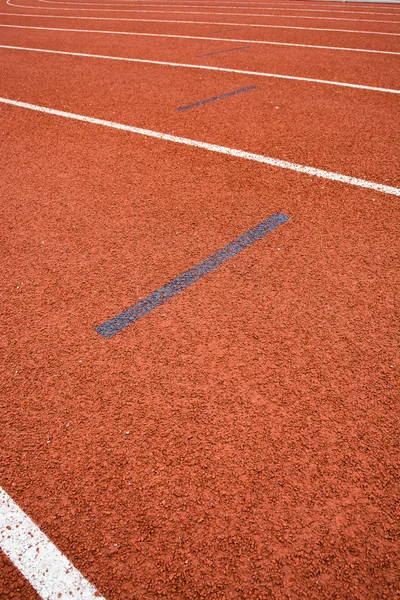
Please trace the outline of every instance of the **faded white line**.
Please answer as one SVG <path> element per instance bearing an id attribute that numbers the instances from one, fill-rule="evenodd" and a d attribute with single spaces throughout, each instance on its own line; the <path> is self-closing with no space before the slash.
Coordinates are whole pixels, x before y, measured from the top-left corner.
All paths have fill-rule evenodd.
<path id="1" fill-rule="evenodd" d="M 339 182 L 396 196 L 400 196 L 400 188 L 390 186 L 316 168 L 245 151 L 168 134 L 152 130 L 127 125 L 119 123 L 49 108 L 19 101 L 0 97 L 0 103 L 27 109 L 34 111 L 92 124 L 141 135 L 148 137 L 176 143 L 234 157 L 248 160 L 308 175 Z"/>
<path id="2" fill-rule="evenodd" d="M 60 5 L 71 5 L 106 6 L 142 6 L 169 7 L 198 8 L 233 8 L 237 9 L 242 8 L 251 8 L 255 10 L 263 10 L 263 8 L 256 8 L 257 4 L 250 3 L 246 5 L 234 4 L 229 4 L 225 5 L 221 4 L 216 5 L 186 4 L 187 3 L 179 4 L 168 4 L 145 2 L 119 2 L 115 3 L 83 2 L 57 2 L 53 0 L 38 0 L 42 3 Z M 270 10 L 276 10 L 281 11 L 292 10 L 304 12 L 333 13 L 378 15 L 389 16 L 399 16 L 400 13 L 372 12 L 370 11 L 357 11 L 314 9 L 307 9 L 297 8 L 294 6 L 290 8 L 274 8 L 273 6 L 265 5 Z"/>
<path id="3" fill-rule="evenodd" d="M 0 486 L 0 547 L 15 566 L 29 582 L 43 600 L 59 600 L 59 598 L 68 598 L 72 600 L 104 600 L 96 590 L 46 536 L 39 528 L 19 507 Z"/>
<path id="4" fill-rule="evenodd" d="M 2 24 L 0 24 L 0 27 L 9 28 L 25 29 L 64 32 L 88 33 L 112 35 L 122 35 L 148 37 L 156 37 L 178 39 L 191 39 L 196 40 L 219 41 L 231 43 L 242 43 L 268 45 L 277 46 L 306 48 L 328 50 L 356 52 L 377 54 L 400 55 L 400 52 L 366 49 L 343 47 L 312 45 L 294 43 L 243 39 L 234 39 L 213 37 L 193 36 L 188 36 L 173 34 L 167 34 L 145 33 L 122 31 L 93 30 L 85 29 L 59 28 Z"/>
<path id="5" fill-rule="evenodd" d="M 255 8 L 259 6 L 261 10 L 265 8 L 269 10 L 293 10 L 294 6 L 296 11 L 321 12 L 338 12 L 360 14 L 378 14 L 389 15 L 397 13 L 377 12 L 373 10 L 363 11 L 337 9 L 338 2 L 331 4 L 324 2 L 324 6 L 333 7 L 329 9 L 303 8 L 297 8 L 301 4 L 309 6 L 317 3 L 302 3 L 298 2 L 294 3 L 267 3 L 249 2 L 244 5 L 240 2 L 226 2 L 219 0 L 215 7 L 222 8 L 249 8 L 247 7 Z M 170 6 L 170 4 L 166 4 L 148 1 L 132 2 L 125 0 L 121 0 L 115 3 L 103 3 L 95 2 L 91 3 L 67 2 L 58 2 L 47 0 L 40 1 L 56 4 L 82 4 L 95 5 L 100 4 L 136 6 L 137 5 Z M 207 7 L 214 8 L 214 5 L 204 4 L 198 4 L 198 0 L 194 0 L 194 3 L 189 0 L 185 0 L 182 2 L 177 2 L 171 3 L 172 6 L 180 6 Z M 379 6 L 380 10 L 387 8 L 389 10 L 396 10 L 396 5 L 393 4 L 389 7 L 383 6 Z M 353 2 L 350 8 L 355 8 L 356 6 Z M 361 8 L 367 8 L 365 5 Z M 322 6 L 322 2 L 318 5 Z M 283 8 L 289 6 L 291 8 Z"/>
<path id="6" fill-rule="evenodd" d="M 156 19 L 140 19 L 130 18 L 108 17 L 75 16 L 65 15 L 40 15 L 20 13 L 2 13 L 0 15 L 22 17 L 26 17 L 58 19 L 90 20 L 103 21 L 113 21 L 136 22 L 166 23 L 204 25 L 232 26 L 247 27 L 253 27 L 275 29 L 282 29 L 308 31 L 313 31 L 334 32 L 360 34 L 396 36 L 400 36 L 400 33 L 384 32 L 357 30 L 334 29 L 328 28 L 312 28 L 292 26 L 275 25 L 265 24 L 235 23 L 229 22 L 195 21 Z M 15 5 L 11 5 L 23 8 L 33 8 Z"/>
<path id="7" fill-rule="evenodd" d="M 108 9 L 88 8 L 77 8 L 73 7 L 67 8 L 32 6 L 21 5 L 24 8 L 31 8 L 41 10 L 70 11 L 84 11 L 107 12 L 151 13 L 166 14 L 180 14 L 203 15 L 234 16 L 257 17 L 265 17 L 281 19 L 305 19 L 309 20 L 338 21 L 362 22 L 399 24 L 400 21 L 387 20 L 365 19 L 334 17 L 329 17 L 297 15 L 280 15 L 265 13 L 246 13 L 206 11 L 168 10 L 139 9 L 123 8 Z M 11 6 L 20 6 L 11 2 L 11 0 L 7 0 L 7 4 Z M 41 2 L 44 0 L 38 0 Z"/>
<path id="8" fill-rule="evenodd" d="M 354 0 L 349 4 L 344 3 L 344 0 L 340 0 L 333 2 L 321 1 L 323 2 L 300 2 L 297 0 L 295 4 L 297 6 L 313 6 L 322 5 L 328 7 L 337 8 L 338 5 L 347 6 L 350 8 L 356 8 L 358 4 L 363 4 L 362 8 L 369 8 L 370 5 L 372 10 L 375 7 L 369 2 L 358 3 L 357 0 Z M 285 6 L 293 7 L 294 2 L 291 0 L 288 2 L 249 2 L 248 4 L 252 6 L 255 5 L 263 7 L 274 8 Z M 381 2 L 379 8 L 382 9 L 394 10 L 398 7 L 398 2 L 389 2 L 385 3 Z M 223 0 L 218 0 L 219 4 L 230 6 L 243 4 L 239 1 L 235 2 L 230 1 L 226 2 Z M 121 3 L 128 4 L 147 4 L 152 2 L 146 2 L 143 0 L 139 2 L 131 2 L 128 0 L 120 0 L 117 4 Z M 192 4 L 191 0 L 183 0 L 182 4 Z M 193 0 L 193 2 L 199 2 L 199 0 Z M 385 5 L 389 3 L 389 7 Z"/>
<path id="9" fill-rule="evenodd" d="M 341 82 L 288 75 L 235 69 L 194 64 L 178 63 L 126 57 L 122 57 L 65 51 L 5 45 L 0 45 L 0 48 L 5 49 L 25 51 L 61 55 L 118 61 L 149 64 L 174 67 L 233 73 L 242 75 L 263 77 L 314 83 L 343 87 L 361 90 L 365 90 L 385 93 L 400 94 L 400 89 L 393 89 Z"/>

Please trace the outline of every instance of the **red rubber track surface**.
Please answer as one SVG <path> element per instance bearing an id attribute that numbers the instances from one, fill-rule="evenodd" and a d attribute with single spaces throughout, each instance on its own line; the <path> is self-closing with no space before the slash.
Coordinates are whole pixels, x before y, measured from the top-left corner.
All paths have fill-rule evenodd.
<path id="1" fill-rule="evenodd" d="M 12 4 L 7 8 L 11 10 L 38 11 L 39 14 L 50 15 L 60 14 L 81 16 L 86 14 L 90 16 L 127 19 L 172 19 L 199 22 L 240 22 L 244 24 L 256 23 L 260 25 L 267 24 L 279 26 L 306 27 L 340 29 L 349 29 L 371 31 L 385 31 L 399 34 L 399 21 L 400 13 L 395 17 L 378 16 L 374 19 L 368 15 L 359 17 L 361 22 L 357 23 L 357 16 L 336 14 L 332 16 L 334 20 L 327 15 L 319 15 L 317 20 L 314 15 L 297 15 L 293 16 L 276 14 L 271 15 L 267 7 L 264 11 L 265 15 L 255 12 L 250 8 L 245 10 L 230 8 L 213 10 L 197 8 L 175 7 L 169 11 L 164 7 L 152 7 L 147 10 L 144 6 L 134 7 L 136 6 L 114 8 L 109 6 L 105 7 L 94 7 L 87 6 L 78 8 L 61 5 L 57 6 L 40 3 L 36 0 L 8 0 Z"/>
<path id="2" fill-rule="evenodd" d="M 0 484 L 107 600 L 170 598 L 185 599 L 394 599 L 399 596 L 398 537 L 399 198 L 201 150 L 0 104 L 3 266 L 1 301 L 3 319 Z M 0 49 L 0 96 L 272 156 L 399 187 L 399 97 L 393 94 L 242 75 Z M 304 49 L 259 47 L 200 59 L 196 56 L 229 46 L 224 42 L 0 29 L 1 44 L 228 67 L 399 88 L 399 57 Z M 93 329 L 277 211 L 288 214 L 292 220 L 111 340 L 103 340 Z M 226 36 L 400 50 L 399 38 L 325 32 L 254 30 Z M 208 35 L 215 26 L 1 17 L 0 22 L 24 25 Z M 0 597 L 31 600 L 39 598 L 11 563 L 0 556 Z M 258 89 L 180 113 L 175 108 L 253 84 Z M 400 25 L 374 24 L 374 30 L 400 32 Z M 351 10 L 371 10 L 369 5 L 356 5 Z M 4 3 L 2 11 L 18 12 Z"/>
<path id="3" fill-rule="evenodd" d="M 80 32 L 43 31 L 0 28 L 2 44 L 6 45 L 84 53 L 178 63 L 194 64 L 317 79 L 396 89 L 398 85 L 398 68 L 400 56 L 337 51 L 321 49 L 250 45 L 239 33 L 232 39 L 243 39 L 243 42 L 136 37 Z M 181 70 L 177 72 L 167 67 L 152 67 L 154 73 L 153 78 L 149 75 L 148 84 L 155 83 L 163 73 L 167 83 L 180 77 L 197 82 L 201 76 L 203 80 L 210 78 L 210 72 Z M 274 94 L 277 81 L 263 78 L 236 75 L 237 81 L 250 79 L 263 88 L 270 89 Z M 39 55 L 22 56 L 17 54 L 13 61 L 25 68 L 34 68 L 27 66 Z M 74 70 L 84 72 L 88 59 L 71 58 L 68 62 L 74 66 Z M 340 88 L 328 88 L 325 93 L 339 97 L 347 92 Z M 310 84 L 299 85 L 292 82 L 288 86 L 296 85 L 309 96 Z M 125 67 L 131 72 L 133 67 L 140 78 L 141 68 L 128 62 Z M 106 63 L 112 72 L 122 66 L 113 62 Z M 222 85 L 227 75 L 221 72 L 218 76 Z M 323 88 L 313 86 L 313 93 L 323 92 Z M 94 66 L 104 68 L 101 62 L 90 63 Z M 363 92 L 360 97 L 368 100 L 368 92 Z M 60 57 L 52 59 L 57 68 Z M 373 106 L 378 104 L 373 94 Z M 365 69 L 366 61 L 372 69 Z M 130 95 L 137 91 L 130 87 Z M 56 27 L 63 28 L 64 24 L 58 23 Z M 239 48 L 233 52 L 226 52 L 234 48 Z M 77 28 L 86 28 L 81 23 Z M 220 54 L 204 56 L 215 52 Z M 394 103 L 397 110 L 397 98 Z M 47 56 L 41 60 L 49 60 Z M 318 110 L 318 105 L 312 109 Z"/>
<path id="4" fill-rule="evenodd" d="M 153 33 L 211 37 L 224 37 L 231 38 L 278 41 L 317 45 L 340 46 L 371 49 L 378 49 L 399 52 L 400 38 L 393 36 L 339 32 L 277 29 L 263 29 L 253 28 L 249 31 L 236 27 L 236 31 L 229 31 L 233 28 L 227 25 L 228 31 L 224 34 L 222 30 L 226 25 L 173 23 L 151 22 L 112 21 L 110 16 L 96 20 L 81 19 L 82 14 L 77 18 L 66 18 L 62 15 L 57 18 L 52 14 L 45 18 L 42 13 L 36 16 L 24 16 L 26 11 L 31 15 L 35 15 L 35 11 L 13 8 L 11 16 L 1 15 L 4 23 L 10 24 L 46 27 L 56 27 L 119 31 L 124 30 L 145 33 Z M 20 12 L 21 16 L 14 16 Z"/>
<path id="5" fill-rule="evenodd" d="M 400 112 L 399 96 L 365 90 L 357 90 L 305 82 L 274 80 L 236 74 L 202 71 L 153 65 L 136 65 L 110 61 L 32 53 L 22 57 L 19 51 L 3 50 L 5 61 L 2 78 L 8 97 L 22 99 L 29 102 L 164 132 L 170 132 L 205 141 L 283 158 L 288 160 L 395 185 L 400 182 L 398 163 L 388 151 L 388 146 L 400 156 L 399 122 Z M 175 108 L 256 84 L 257 90 L 181 114 Z M 353 108 L 358 101 L 363 110 L 355 113 Z M 68 78 L 60 76 L 60 69 L 69 73 Z M 44 70 L 50 75 L 43 81 Z M 390 113 L 397 123 L 387 118 Z M 338 114 L 342 125 L 338 129 Z M 99 87 L 99 81 L 108 83 Z"/>

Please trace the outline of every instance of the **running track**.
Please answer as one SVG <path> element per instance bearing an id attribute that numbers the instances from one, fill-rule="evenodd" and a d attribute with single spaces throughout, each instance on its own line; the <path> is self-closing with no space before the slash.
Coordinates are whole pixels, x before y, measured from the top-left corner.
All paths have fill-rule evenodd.
<path id="1" fill-rule="evenodd" d="M 0 519 L 0 598 L 27 600 L 54 598 L 122 600 L 185 599 L 396 599 L 400 588 L 398 519 L 399 275 L 400 5 L 282 0 L 86 0 L 0 0 L 1 219 L 3 282 L 1 293 L 2 331 Z M 102 335 L 103 325 L 127 309 L 136 316 L 111 338 Z M 279 213 L 279 226 L 253 238 L 256 226 Z M 240 237 L 249 246 L 241 253 L 232 241 Z"/>

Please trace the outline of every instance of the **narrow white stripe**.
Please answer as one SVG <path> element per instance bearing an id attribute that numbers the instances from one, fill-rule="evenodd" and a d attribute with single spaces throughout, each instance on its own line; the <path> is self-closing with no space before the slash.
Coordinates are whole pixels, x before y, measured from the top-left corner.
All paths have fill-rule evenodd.
<path id="1" fill-rule="evenodd" d="M 300 2 L 297 0 L 295 4 L 296 6 L 321 6 L 335 8 L 339 5 L 343 6 L 345 5 L 344 0 L 339 0 L 335 2 L 327 2 L 323 0 L 322 2 Z M 278 9 L 283 6 L 288 6 L 293 7 L 294 3 L 292 0 L 288 2 L 249 2 L 248 5 L 255 5 L 263 7 L 274 8 Z M 397 2 L 389 2 L 385 3 L 381 2 L 373 2 L 373 1 L 368 4 L 380 4 L 379 8 L 382 9 L 395 10 L 399 3 Z M 115 4 L 137 5 L 138 4 L 149 4 L 152 2 L 139 1 L 141 2 L 131 2 L 128 0 L 121 0 Z M 227 6 L 234 6 L 242 4 L 241 2 L 234 2 L 230 1 L 226 2 L 223 0 L 218 0 L 219 3 Z M 357 0 L 353 0 L 351 3 L 346 5 L 350 8 L 357 8 Z M 363 4 L 362 8 L 369 8 L 367 1 L 359 4 Z M 183 0 L 182 4 L 192 4 L 191 0 Z M 383 4 L 389 4 L 389 6 L 383 6 Z M 199 0 L 194 0 L 194 2 L 199 2 Z M 344 11 L 347 12 L 355 12 L 353 11 Z M 373 5 L 371 9 L 375 8 Z M 177 3 L 181 5 L 181 2 Z"/>
<path id="2" fill-rule="evenodd" d="M 330 180 L 348 184 L 396 196 L 400 196 L 400 188 L 393 187 L 345 175 L 274 158 L 227 147 L 154 131 L 105 120 L 85 116 L 73 113 L 58 110 L 0 97 L 0 103 L 11 105 L 47 114 L 53 115 L 133 133 L 202 149 L 222 154 L 253 161 L 260 163 Z"/>
<path id="3" fill-rule="evenodd" d="M 379 4 L 381 9 L 396 9 L 399 4 L 398 0 L 393 0 L 386 2 L 382 2 L 379 0 L 367 0 L 364 2 L 359 2 L 359 0 L 353 0 L 349 3 L 344 3 L 344 0 L 338 0 L 331 2 L 323 0 L 318 2 L 314 1 L 302 1 L 296 0 L 296 6 L 314 6 L 321 5 L 329 7 L 336 7 L 340 5 L 343 7 L 355 8 L 362 3 L 362 8 L 374 8 L 373 4 Z M 247 4 L 272 7 L 275 6 L 293 6 L 293 0 L 290 0 L 285 2 L 279 2 L 275 1 L 271 2 L 258 2 L 252 1 Z M 121 3 L 132 4 L 148 4 L 145 0 L 136 1 L 124 0 L 118 0 L 117 4 Z M 219 3 L 224 5 L 241 4 L 242 2 L 238 0 L 234 2 L 231 0 L 218 0 Z M 187 3 L 198 2 L 201 0 L 174 0 L 180 3 Z"/>
<path id="4" fill-rule="evenodd" d="M 57 600 L 61 597 L 73 600 L 98 600 L 102 598 L 94 588 L 46 536 L 38 527 L 18 506 L 0 486 L 0 547 L 16 567 L 30 583 L 43 600 Z"/>
<path id="5" fill-rule="evenodd" d="M 317 49 L 341 51 L 357 52 L 379 54 L 400 55 L 400 52 L 378 50 L 343 47 L 312 45 L 292 43 L 258 40 L 221 38 L 215 37 L 189 36 L 170 34 L 142 33 L 123 31 L 92 30 L 86 29 L 58 28 L 1 24 L 0 27 L 10 28 L 40 30 L 49 31 L 68 32 L 87 33 L 113 35 L 120 35 L 167 38 L 182 39 L 188 39 L 214 41 L 220 41 L 232 43 L 240 43 L 257 44 L 277 46 L 282 46 L 306 48 Z"/>
<path id="6" fill-rule="evenodd" d="M 176 2 L 169 4 L 148 1 L 132 2 L 127 0 L 123 0 L 113 3 L 85 2 L 56 2 L 52 0 L 40 0 L 43 2 L 54 4 L 72 4 L 103 5 L 148 6 L 185 6 L 219 8 L 240 8 L 257 7 L 261 10 L 265 8 L 269 10 L 293 10 L 294 7 L 296 11 L 323 12 L 340 12 L 352 14 L 373 14 L 394 15 L 400 13 L 376 12 L 373 10 L 364 11 L 352 10 L 336 10 L 339 3 L 329 4 L 328 2 L 318 3 L 299 3 L 301 2 L 281 3 L 249 2 L 244 5 L 242 2 L 226 2 L 219 0 L 217 5 L 203 4 L 198 4 L 199 0 L 192 2 L 189 0 L 185 0 L 182 2 Z M 306 8 L 297 8 L 301 4 L 333 7 L 328 9 Z M 397 5 L 392 3 L 390 6 L 379 6 L 380 9 L 396 10 Z M 357 6 L 353 3 L 349 8 L 354 8 Z M 286 6 L 290 6 L 290 8 L 283 8 Z M 366 6 L 361 7 L 366 9 Z M 371 8 L 375 8 L 373 5 Z"/>
<path id="7" fill-rule="evenodd" d="M 300 19 L 332 21 L 347 21 L 358 22 L 385 23 L 398 24 L 400 21 L 387 20 L 365 19 L 334 17 L 308 16 L 302 15 L 280 15 L 264 13 L 243 13 L 207 11 L 170 10 L 156 10 L 144 8 L 135 9 L 127 8 L 104 9 L 94 8 L 77 8 L 73 7 L 67 8 L 32 6 L 12 4 L 11 0 L 7 0 L 7 4 L 11 6 L 21 6 L 24 8 L 31 8 L 41 10 L 70 11 L 81 11 L 110 12 L 150 13 L 169 14 L 181 14 L 204 15 L 233 16 L 258 17 L 265 17 L 283 19 Z"/>
<path id="8" fill-rule="evenodd" d="M 234 69 L 193 64 L 177 63 L 125 57 L 118 57 L 114 56 L 72 52 L 46 49 L 22 47 L 6 45 L 0 45 L 0 48 L 5 49 L 25 51 L 71 56 L 100 59 L 158 65 L 165 66 L 195 69 L 233 73 L 244 75 L 273 78 L 308 82 L 364 90 L 374 91 L 386 93 L 400 94 L 400 90 L 362 85 L 310 78 L 270 73 Z"/>
<path id="9" fill-rule="evenodd" d="M 230 26 L 267 28 L 274 29 L 284 29 L 308 31 L 314 31 L 335 32 L 360 34 L 377 35 L 400 36 L 400 33 L 384 32 L 357 30 L 352 30 L 325 28 L 312 28 L 292 26 L 261 24 L 222 22 L 204 21 L 169 20 L 163 19 L 141 19 L 131 18 L 109 17 L 73 16 L 67 15 L 40 15 L 20 13 L 10 13 L 0 13 L 0 15 L 22 17 L 46 18 L 55 19 L 55 18 L 62 19 L 109 21 L 139 22 L 164 23 L 175 23 L 184 24 Z M 10 5 L 23 8 L 33 8 L 29 6 L 23 6 L 10 4 Z"/>
<path id="10" fill-rule="evenodd" d="M 56 2 L 53 0 L 38 0 L 42 3 L 60 5 L 80 5 L 97 6 L 144 6 L 167 7 L 200 8 L 233 8 L 237 9 L 242 8 L 251 8 L 255 10 L 263 10 L 263 8 L 257 8 L 257 3 L 250 3 L 246 5 L 236 4 L 221 4 L 215 5 L 203 4 L 178 4 L 168 4 L 144 2 L 119 2 L 115 3 L 83 2 Z M 281 11 L 292 10 L 304 12 L 333 13 L 356 14 L 378 15 L 389 16 L 399 16 L 399 13 L 374 12 L 368 11 L 356 11 L 316 9 L 306 9 L 298 8 L 294 5 L 290 8 L 274 8 L 273 6 L 265 5 L 270 10 L 274 10 Z"/>

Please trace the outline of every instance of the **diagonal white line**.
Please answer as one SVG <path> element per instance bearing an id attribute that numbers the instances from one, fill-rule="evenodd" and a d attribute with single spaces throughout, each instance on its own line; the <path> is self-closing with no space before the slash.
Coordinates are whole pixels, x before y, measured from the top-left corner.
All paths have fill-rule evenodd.
<path id="1" fill-rule="evenodd" d="M 182 137 L 105 120 L 36 105 L 6 98 L 0 96 L 0 103 L 74 120 L 137 134 L 148 137 L 185 145 L 226 155 L 293 171 L 300 173 L 335 181 L 400 197 L 400 188 L 390 186 L 316 168 L 245 151 Z"/>
<path id="2" fill-rule="evenodd" d="M 215 5 L 203 4 L 188 4 L 184 3 L 180 4 L 168 4 L 148 2 L 137 2 L 133 3 L 125 2 L 110 3 L 90 2 L 56 2 L 52 0 L 38 0 L 42 3 L 60 5 L 80 5 L 97 6 L 146 6 L 169 7 L 200 8 L 232 8 L 237 9 L 246 8 L 250 8 L 254 10 L 262 10 L 266 7 L 268 10 L 287 11 L 292 10 L 304 12 L 330 13 L 357 14 L 393 16 L 399 16 L 400 13 L 374 12 L 370 11 L 335 10 L 335 9 L 328 10 L 324 9 L 310 9 L 298 8 L 294 6 L 290 8 L 275 7 L 271 5 L 265 5 L 261 4 L 260 8 L 257 8 L 257 3 L 250 3 L 246 5 L 236 4 L 219 4 Z"/>
<path id="3" fill-rule="evenodd" d="M 323 6 L 330 8 L 325 10 L 304 8 L 298 8 L 302 5 L 310 6 L 310 4 L 316 6 L 317 2 L 300 2 L 296 0 L 295 7 L 296 12 L 300 10 L 315 12 L 346 12 L 359 14 L 360 11 L 348 10 L 336 10 L 338 5 L 338 1 L 330 3 L 323 0 Z M 293 10 L 294 3 L 292 0 L 289 2 L 253 2 L 246 3 L 246 8 L 248 6 L 253 7 L 260 6 L 260 10 L 266 8 L 270 10 Z M 134 5 L 155 5 L 166 6 L 157 2 L 149 2 L 145 1 L 131 2 L 128 0 L 122 0 L 112 4 Z M 239 6 L 243 7 L 243 3 L 239 2 L 226 2 L 223 0 L 218 0 L 218 5 L 223 5 L 220 7 L 235 7 Z M 389 6 L 382 6 L 383 2 L 380 2 L 380 9 L 396 10 L 398 4 L 396 0 L 389 2 Z M 185 0 L 182 2 L 175 2 L 176 5 L 205 6 L 210 6 L 202 4 L 201 5 L 194 3 L 200 1 L 191 2 L 191 0 Z M 54 4 L 82 4 L 78 2 L 51 2 Z M 376 14 L 371 10 L 361 12 L 361 14 Z M 84 4 L 100 4 L 97 2 L 91 3 L 81 3 Z M 367 8 L 364 1 L 362 8 Z M 354 0 L 351 8 L 355 8 Z M 371 9 L 375 8 L 372 1 Z M 392 14 L 384 12 L 378 14 Z M 322 5 L 321 1 L 317 5 Z"/>
<path id="4" fill-rule="evenodd" d="M 22 6 L 25 8 L 32 8 L 42 10 L 69 11 L 84 11 L 107 12 L 120 12 L 143 13 L 176 14 L 210 15 L 229 16 L 264 17 L 283 19 L 300 19 L 332 21 L 343 21 L 362 22 L 400 24 L 400 21 L 387 20 L 365 19 L 338 17 L 332 17 L 300 15 L 280 15 L 265 13 L 251 13 L 204 11 L 174 10 L 156 10 L 144 8 L 118 8 L 110 9 L 88 8 L 79 8 L 71 7 L 67 8 L 32 6 Z M 19 6 L 8 0 L 7 4 L 11 6 Z M 41 2 L 44 0 L 38 0 Z"/>
<path id="5" fill-rule="evenodd" d="M 206 21 L 173 20 L 167 19 L 140 19 L 132 18 L 110 17 L 70 16 L 72 15 L 40 15 L 20 13 L 10 13 L 0 13 L 2 15 L 9 16 L 60 19 L 91 20 L 102 21 L 116 21 L 133 22 L 170 23 L 188 24 L 201 25 L 207 25 L 251 27 L 275 29 L 283 29 L 307 31 L 314 31 L 335 32 L 360 34 L 377 35 L 400 36 L 400 33 L 372 31 L 325 28 L 316 28 L 282 25 L 261 24 L 247 23 L 220 22 Z M 20 8 L 35 8 L 30 6 L 16 5 L 7 0 L 8 5 Z"/>
<path id="6" fill-rule="evenodd" d="M 0 547 L 16 567 L 29 582 L 43 600 L 59 600 L 59 598 L 68 598 L 72 600 L 104 600 L 97 591 L 46 536 L 39 528 L 19 507 L 0 486 Z"/>
<path id="7" fill-rule="evenodd" d="M 5 49 L 43 53 L 108 60 L 149 64 L 185 68 L 232 73 L 251 76 L 274 78 L 288 80 L 301 81 L 313 83 L 330 85 L 355 89 L 366 90 L 387 93 L 400 94 L 400 90 L 396 89 L 385 88 L 356 84 L 325 80 L 280 74 L 250 71 L 202 65 L 179 63 L 124 57 L 120 57 L 105 55 L 101 55 L 63 51 L 47 49 L 33 48 L 5 45 L 0 45 L 0 48 Z"/>
<path id="8" fill-rule="evenodd" d="M 173 34 L 167 34 L 147 33 L 124 31 L 80 29 L 66 28 L 58 28 L 18 25 L 4 24 L 0 24 L 0 27 L 9 28 L 37 30 L 49 31 L 68 32 L 87 33 L 113 35 L 119 35 L 168 38 L 177 39 L 188 39 L 214 41 L 220 41 L 232 43 L 243 43 L 290 47 L 295 47 L 328 50 L 356 52 L 379 54 L 400 55 L 400 52 L 379 50 L 358 48 L 315 45 L 260 40 L 238 39 L 221 38 L 215 37 L 193 36 L 189 36 Z"/>

